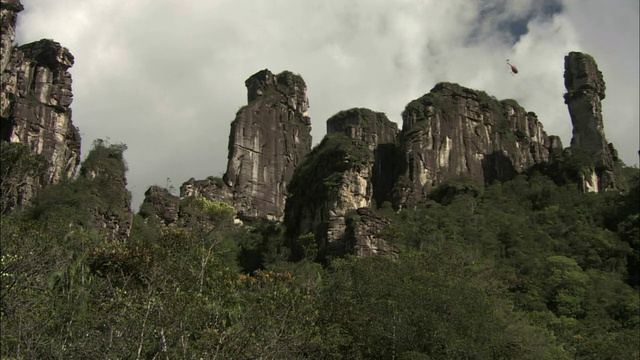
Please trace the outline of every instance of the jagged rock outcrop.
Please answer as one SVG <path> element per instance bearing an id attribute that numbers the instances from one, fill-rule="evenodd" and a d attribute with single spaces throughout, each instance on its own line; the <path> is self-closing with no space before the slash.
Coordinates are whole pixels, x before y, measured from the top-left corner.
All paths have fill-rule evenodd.
<path id="1" fill-rule="evenodd" d="M 177 225 L 179 219 L 180 199 L 170 193 L 167 189 L 157 186 L 151 186 L 145 193 L 145 197 L 140 209 L 139 214 L 145 219 L 150 220 L 161 226 L 173 226 Z"/>
<path id="2" fill-rule="evenodd" d="M 359 244 L 361 253 L 372 253 L 379 250 L 363 249 L 369 244 L 375 243 L 376 249 L 389 248 L 382 245 L 383 240 L 373 242 L 361 239 L 362 231 L 354 232 L 358 237 L 349 242 L 345 237 L 347 226 L 347 215 L 361 208 L 371 207 L 376 187 L 380 189 L 380 198 L 389 193 L 384 187 L 393 183 L 393 164 L 385 162 L 390 159 L 387 152 L 395 148 L 397 129 L 396 124 L 388 120 L 384 114 L 365 109 L 353 109 L 339 113 L 327 121 L 327 134 L 321 143 L 313 149 L 302 164 L 297 168 L 289 187 L 291 196 L 287 198 L 285 213 L 285 221 L 287 232 L 295 254 L 297 237 L 313 232 L 317 243 L 320 259 L 330 256 L 340 256 L 354 251 L 354 246 Z"/>
<path id="3" fill-rule="evenodd" d="M 341 133 L 366 145 L 373 154 L 373 166 L 371 171 L 372 198 L 379 207 L 385 201 L 391 200 L 393 186 L 397 176 L 398 166 L 398 149 L 397 142 L 398 129 L 396 124 L 388 120 L 385 114 L 374 112 L 368 109 L 352 109 L 338 113 L 327 120 L 327 134 Z"/>
<path id="4" fill-rule="evenodd" d="M 186 227 L 192 230 L 208 232 L 217 228 L 233 224 L 241 224 L 240 220 L 236 218 L 236 211 L 226 200 L 219 197 L 224 184 L 220 178 L 209 177 L 206 179 L 197 181 L 192 178 L 181 186 L 181 193 L 180 197 L 174 195 L 167 189 L 157 186 L 151 186 L 145 193 L 145 197 L 138 213 L 146 223 L 160 228 L 171 227 Z"/>
<path id="5" fill-rule="evenodd" d="M 81 141 L 79 131 L 71 122 L 72 80 L 68 69 L 74 64 L 74 58 L 68 50 L 55 41 L 45 39 L 18 47 L 13 46 L 16 15 L 23 7 L 17 0 L 2 0 L 0 9 L 2 24 L 2 48 L 0 102 L 0 141 L 17 142 L 27 145 L 33 153 L 41 155 L 49 162 L 50 166 L 40 178 L 24 179 L 30 186 L 23 186 L 16 205 L 27 202 L 38 188 L 59 182 L 62 178 L 72 178 L 80 164 L 80 149 Z"/>
<path id="6" fill-rule="evenodd" d="M 564 75 L 566 91 L 565 102 L 568 106 L 573 126 L 573 135 L 570 148 L 573 153 L 579 152 L 590 163 L 584 164 L 587 169 L 582 175 L 581 184 L 583 191 L 596 192 L 617 189 L 615 168 L 618 159 L 616 150 L 611 143 L 607 143 L 604 131 L 601 102 L 605 97 L 605 84 L 602 74 L 598 69 L 596 62 L 591 56 L 578 52 L 570 52 L 565 58 L 565 70 Z"/>
<path id="7" fill-rule="evenodd" d="M 287 71 L 275 75 L 266 69 L 251 76 L 245 83 L 248 90 L 248 105 L 240 109 L 231 125 L 228 162 L 227 170 L 223 178 L 233 195 L 233 205 L 238 210 L 239 216 L 246 218 L 265 218 L 279 220 L 283 218 L 287 187 L 296 167 L 311 149 L 311 123 L 307 115 L 308 101 L 306 94 L 306 85 L 300 76 Z"/>
<path id="8" fill-rule="evenodd" d="M 191 197 L 198 197 L 200 196 L 210 200 L 223 202 L 230 205 L 233 205 L 233 196 L 232 189 L 227 186 L 221 178 L 211 176 L 202 180 L 196 180 L 192 178 L 185 182 L 180 187 L 180 198 Z"/>
<path id="9" fill-rule="evenodd" d="M 536 164 L 548 161 L 552 144 L 534 112 L 527 112 L 514 100 L 498 100 L 481 91 L 472 90 L 453 83 L 439 83 L 427 94 L 407 105 L 403 113 L 403 127 L 401 137 L 404 169 L 395 189 L 394 197 L 394 206 L 399 207 L 422 200 L 431 187 L 438 185 L 445 179 L 466 175 L 480 179 L 487 185 L 495 180 L 506 181 Z M 556 139 L 553 146 L 559 146 Z"/>
<path id="10" fill-rule="evenodd" d="M 190 208 L 189 199 L 195 199 L 201 197 L 208 200 L 220 202 L 230 205 L 233 203 L 232 193 L 222 179 L 211 176 L 203 180 L 196 180 L 192 178 L 182 184 L 180 188 L 180 193 L 179 197 L 171 194 L 167 189 L 157 186 L 151 186 L 145 193 L 145 197 L 141 206 L 139 213 L 146 221 L 150 221 L 160 226 L 184 226 L 192 216 L 192 212 Z"/>
<path id="11" fill-rule="evenodd" d="M 127 147 L 121 144 L 109 145 L 101 140 L 96 140 L 92 149 L 82 164 L 79 176 L 78 182 L 86 181 L 87 185 L 96 196 L 96 202 L 88 208 L 93 228 L 97 229 L 109 241 L 124 241 L 128 239 L 133 221 L 133 214 L 131 210 L 131 195 L 127 188 L 126 172 L 127 167 L 122 154 Z"/>
<path id="12" fill-rule="evenodd" d="M 555 135 L 550 135 L 552 136 L 549 136 L 550 147 L 550 151 L 555 152 L 562 152 L 563 148 L 563 145 L 560 137 Z"/>

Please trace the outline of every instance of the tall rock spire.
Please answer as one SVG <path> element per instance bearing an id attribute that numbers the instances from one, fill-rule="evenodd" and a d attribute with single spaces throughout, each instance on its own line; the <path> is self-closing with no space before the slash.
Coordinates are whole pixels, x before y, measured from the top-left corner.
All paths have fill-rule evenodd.
<path id="1" fill-rule="evenodd" d="M 248 104 L 239 110 L 231 126 L 227 172 L 224 176 L 225 183 L 233 190 L 233 202 L 241 217 L 253 218 L 262 217 L 279 220 L 283 219 L 287 185 L 293 175 L 294 169 L 311 149 L 311 122 L 307 115 L 308 101 L 306 94 L 306 85 L 301 76 L 285 71 L 276 75 L 265 69 L 251 76 L 245 83 L 248 90 Z"/>
<path id="2" fill-rule="evenodd" d="M 32 153 L 40 155 L 49 162 L 49 166 L 41 176 L 21 180 L 22 186 L 10 192 L 18 194 L 14 206 L 27 202 L 38 188 L 59 182 L 62 178 L 71 178 L 75 174 L 80 162 L 80 133 L 71 121 L 72 85 L 71 75 L 68 70 L 74 64 L 74 58 L 69 50 L 52 40 L 45 39 L 17 47 L 13 44 L 17 14 L 23 8 L 19 0 L 0 0 L 0 16 L 2 33 L 0 71 L 0 140 L 15 143 L 21 143 L 27 146 Z"/>
<path id="3" fill-rule="evenodd" d="M 311 150 L 311 123 L 306 111 L 309 106 L 306 94 L 306 85 L 301 76 L 285 71 L 276 75 L 267 69 L 259 71 L 246 80 L 248 104 L 239 110 L 231 125 L 228 147 L 228 162 L 226 171 L 222 179 L 213 177 L 201 180 L 190 179 L 180 186 L 180 198 L 201 197 L 233 206 L 237 211 L 238 218 L 245 220 L 261 218 L 283 221 L 288 185 L 292 178 L 294 169 Z M 168 226 L 184 224 L 188 216 L 178 199 L 162 188 L 150 187 L 145 196 L 143 218 L 153 218 Z"/>
<path id="4" fill-rule="evenodd" d="M 565 102 L 568 106 L 573 126 L 573 136 L 571 142 L 571 150 L 575 153 L 580 153 L 588 160 L 587 169 L 584 173 L 581 185 L 584 191 L 597 192 L 617 188 L 614 170 L 617 160 L 617 153 L 612 144 L 608 143 L 605 136 L 602 112 L 602 101 L 605 97 L 605 84 L 602 73 L 598 69 L 596 62 L 591 56 L 578 52 L 571 52 L 565 58 L 565 70 L 564 75 L 566 91 Z"/>

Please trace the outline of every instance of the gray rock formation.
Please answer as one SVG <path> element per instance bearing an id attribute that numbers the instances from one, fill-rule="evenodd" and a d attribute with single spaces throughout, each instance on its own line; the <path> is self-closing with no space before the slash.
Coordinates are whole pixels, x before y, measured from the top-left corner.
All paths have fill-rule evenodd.
<path id="1" fill-rule="evenodd" d="M 590 160 L 588 164 L 584 164 L 588 169 L 582 174 L 581 185 L 583 191 L 596 192 L 617 188 L 616 181 L 615 167 L 617 160 L 617 153 L 612 144 L 608 143 L 605 137 L 601 102 L 605 97 L 605 84 L 602 74 L 598 69 L 596 62 L 591 56 L 577 52 L 571 52 L 565 58 L 565 70 L 564 74 L 566 91 L 565 102 L 568 106 L 573 126 L 573 136 L 571 142 L 571 153 L 579 153 L 584 157 Z"/>
<path id="2" fill-rule="evenodd" d="M 11 51 L 13 47 L 13 42 L 15 39 L 15 28 L 17 17 L 17 13 L 24 9 L 19 0 L 0 0 L 0 73 L 3 73 L 11 56 Z"/>
<path id="3" fill-rule="evenodd" d="M 387 219 L 378 215 L 369 208 L 361 208 L 356 210 L 355 214 L 348 218 L 345 236 L 347 243 L 351 243 L 353 247 L 353 254 L 359 257 L 374 256 L 384 255 L 394 257 L 398 255 L 398 250 L 386 239 L 382 235 L 391 222 Z"/>
<path id="4" fill-rule="evenodd" d="M 352 232 L 357 237 L 348 242 L 345 236 L 347 228 L 347 215 L 355 210 L 372 206 L 376 186 L 380 189 L 381 198 L 389 193 L 393 174 L 388 170 L 393 168 L 391 163 L 386 163 L 388 157 L 384 149 L 395 148 L 397 129 L 396 124 L 388 120 L 384 114 L 365 109 L 353 109 L 336 114 L 327 121 L 327 134 L 321 143 L 315 147 L 296 171 L 289 187 L 291 195 L 287 200 L 285 214 L 287 233 L 295 252 L 297 237 L 313 232 L 317 243 L 320 259 L 329 256 L 339 256 L 354 252 L 354 247 L 358 245 L 362 254 L 386 251 L 365 248 L 373 242 L 362 239 L 362 231 Z M 391 249 L 380 239 L 375 244 L 376 249 Z"/>
<path id="5" fill-rule="evenodd" d="M 310 150 L 312 141 L 310 133 L 311 129 L 310 119 L 307 115 L 308 101 L 306 95 L 306 85 L 301 77 L 287 71 L 274 75 L 268 70 L 262 70 L 249 78 L 245 83 L 248 90 L 248 105 L 240 109 L 231 125 L 228 165 L 223 179 L 233 194 L 233 204 L 238 210 L 240 216 L 246 218 L 255 218 L 262 217 L 279 221 L 283 218 L 287 186 L 293 174 L 294 169 L 302 160 Z"/>
<path id="6" fill-rule="evenodd" d="M 563 149 L 563 145 L 560 137 L 555 135 L 551 135 L 550 137 L 549 135 L 550 146 L 550 150 L 557 151 L 562 151 Z"/>
<path id="7" fill-rule="evenodd" d="M 145 197 L 143 203 L 140 208 L 139 214 L 145 219 L 161 226 L 173 226 L 177 225 L 179 218 L 180 201 L 178 197 L 172 195 L 167 189 L 157 186 L 151 186 L 145 193 Z"/>
<path id="8" fill-rule="evenodd" d="M 225 213 L 212 216 L 204 206 L 203 202 L 208 203 L 217 203 L 230 204 L 230 194 L 220 178 L 209 177 L 204 180 L 196 180 L 192 178 L 181 186 L 180 197 L 171 194 L 167 189 L 157 186 L 151 186 L 145 193 L 145 198 L 138 213 L 146 223 L 162 228 L 169 227 L 187 227 L 193 230 L 207 232 L 223 226 L 242 223 L 234 214 Z M 230 205 L 228 209 L 234 209 Z"/>
<path id="9" fill-rule="evenodd" d="M 74 58 L 68 50 L 52 40 L 43 40 L 17 47 L 13 47 L 16 13 L 22 9 L 20 2 L 15 0 L 2 0 L 0 10 L 2 25 L 2 48 L 0 100 L 0 140 L 5 141 L 22 143 L 28 146 L 33 153 L 42 155 L 51 165 L 40 178 L 27 180 L 32 186 L 23 188 L 19 203 L 26 202 L 38 188 L 59 182 L 62 178 L 72 178 L 80 162 L 80 133 L 71 121 L 72 83 L 71 76 L 68 70 L 74 63 Z"/>
<path id="10" fill-rule="evenodd" d="M 502 181 L 507 180 L 536 164 L 548 161 L 552 144 L 534 112 L 527 112 L 513 100 L 498 100 L 481 91 L 475 91 L 452 83 L 439 83 L 429 93 L 407 105 L 403 113 L 403 126 L 401 138 L 404 168 L 395 189 L 394 206 L 399 207 L 422 200 L 430 189 L 446 179 L 464 175 L 475 177 L 488 184 L 496 180 Z M 558 138 L 553 145 L 558 146 Z"/>
<path id="11" fill-rule="evenodd" d="M 201 196 L 209 200 L 219 201 L 233 206 L 233 194 L 230 188 L 226 185 L 222 179 L 211 176 L 203 180 L 196 180 L 192 178 L 187 181 L 180 186 L 180 198 L 191 197 L 197 197 Z"/>
<path id="12" fill-rule="evenodd" d="M 167 226 L 185 226 L 189 218 L 193 217 L 192 211 L 189 207 L 189 201 L 201 197 L 208 200 L 222 202 L 226 204 L 233 205 L 233 200 L 231 190 L 220 178 L 209 177 L 203 180 L 195 180 L 193 177 L 181 185 L 179 197 L 171 194 L 167 189 L 157 186 L 151 186 L 145 193 L 145 198 L 141 206 L 139 213 L 146 221 L 154 223 L 162 227 Z"/>

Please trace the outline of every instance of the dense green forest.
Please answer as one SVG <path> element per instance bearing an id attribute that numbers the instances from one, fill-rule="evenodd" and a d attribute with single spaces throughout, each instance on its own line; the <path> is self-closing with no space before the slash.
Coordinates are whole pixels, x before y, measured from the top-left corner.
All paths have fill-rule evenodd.
<path id="1" fill-rule="evenodd" d="M 629 183 L 624 192 L 581 193 L 575 183 L 557 176 L 559 171 L 522 174 L 510 181 L 483 186 L 468 178 L 453 179 L 434 189 L 422 204 L 396 212 L 385 202 L 375 210 L 392 221 L 384 236 L 400 250 L 397 258 L 378 257 L 329 259 L 325 264 L 316 263 L 312 235 L 303 236 L 304 258 L 292 262 L 281 224 L 264 220 L 234 226 L 234 208 L 202 198 L 181 200 L 191 209 L 194 220 L 183 227 L 163 227 L 136 214 L 128 242 L 106 241 L 91 224 L 89 212 L 108 209 L 114 191 L 96 178 L 70 179 L 40 191 L 31 204 L 1 218 L 1 346 L 3 359 L 527 359 L 638 359 L 640 327 L 639 268 L 640 261 L 638 168 L 623 167 L 621 176 Z M 41 162 L 14 144 L 3 144 L 2 174 L 4 182 L 42 169 Z M 122 172 L 124 146 L 97 142 L 86 161 Z M 563 168 L 572 169 L 570 156 Z"/>

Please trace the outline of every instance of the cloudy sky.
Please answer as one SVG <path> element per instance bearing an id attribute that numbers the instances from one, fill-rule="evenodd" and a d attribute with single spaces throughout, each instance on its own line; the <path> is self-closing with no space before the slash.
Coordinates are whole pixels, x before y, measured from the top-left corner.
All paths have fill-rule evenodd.
<path id="1" fill-rule="evenodd" d="M 221 176 L 225 172 L 230 124 L 239 108 L 246 104 L 245 79 L 265 67 L 276 73 L 287 70 L 300 74 L 307 84 L 314 143 L 318 143 L 326 132 L 326 120 L 333 114 L 352 107 L 366 107 L 383 113 L 401 125 L 401 113 L 406 103 L 427 93 L 437 82 L 447 81 L 486 91 L 500 99 L 514 98 L 529 111 L 536 111 L 548 134 L 560 135 L 565 146 L 570 145 L 571 123 L 563 98 L 563 57 L 571 51 L 582 51 L 593 55 L 604 75 L 607 89 L 603 104 L 606 136 L 617 148 L 626 165 L 638 164 L 639 134 L 639 4 L 637 0 L 392 0 L 21 0 L 26 9 L 19 15 L 16 42 L 23 44 L 46 37 L 59 42 L 75 55 L 75 65 L 71 68 L 74 84 L 73 121 L 81 130 L 83 155 L 87 154 L 94 139 L 100 138 L 128 145 L 125 157 L 129 165 L 128 180 L 136 212 L 149 185 L 168 186 L 167 178 L 175 188 L 191 177 Z M 518 66 L 520 73 L 511 77 L 505 59 Z"/>

